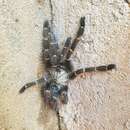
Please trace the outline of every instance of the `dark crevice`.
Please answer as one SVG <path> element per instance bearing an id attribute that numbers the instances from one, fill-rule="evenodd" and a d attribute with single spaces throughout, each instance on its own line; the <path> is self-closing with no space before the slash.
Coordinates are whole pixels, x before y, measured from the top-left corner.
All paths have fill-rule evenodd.
<path id="1" fill-rule="evenodd" d="M 60 117 L 61 119 L 59 111 L 55 114 L 57 114 L 58 126 L 58 130 L 62 130 L 61 127 L 61 121 Z"/>

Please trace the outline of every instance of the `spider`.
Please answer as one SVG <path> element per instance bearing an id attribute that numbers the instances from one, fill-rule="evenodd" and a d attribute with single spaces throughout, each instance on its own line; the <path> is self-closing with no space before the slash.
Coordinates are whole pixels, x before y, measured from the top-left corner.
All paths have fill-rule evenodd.
<path id="1" fill-rule="evenodd" d="M 19 91 L 19 93 L 23 93 L 26 89 L 38 84 L 40 84 L 41 88 L 41 94 L 45 103 L 51 108 L 57 112 L 59 111 L 60 105 L 61 104 L 67 104 L 68 100 L 68 86 L 67 84 L 69 80 L 73 80 L 74 79 L 78 76 L 85 73 L 85 72 L 102 71 L 109 71 L 116 68 L 116 66 L 115 64 L 111 64 L 94 67 L 92 67 L 82 68 L 74 71 L 73 66 L 70 59 L 71 55 L 72 55 L 84 32 L 85 26 L 85 17 L 81 17 L 80 20 L 80 25 L 75 38 L 72 41 L 71 37 L 68 37 L 66 40 L 62 49 L 60 49 L 53 33 L 51 29 L 50 25 L 48 21 L 45 21 L 43 27 L 43 35 L 42 50 L 41 59 L 45 65 L 45 69 L 46 71 L 43 77 L 32 82 L 30 82 L 24 85 Z"/>

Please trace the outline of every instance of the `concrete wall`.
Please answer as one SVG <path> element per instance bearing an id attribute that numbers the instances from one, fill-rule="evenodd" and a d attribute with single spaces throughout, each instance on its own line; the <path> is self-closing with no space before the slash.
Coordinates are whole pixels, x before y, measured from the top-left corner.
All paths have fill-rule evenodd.
<path id="1" fill-rule="evenodd" d="M 69 103 L 65 106 L 62 107 L 60 113 L 63 118 L 62 126 L 64 130 L 130 130 L 130 43 L 129 8 L 128 3 L 124 0 L 52 0 L 54 11 L 54 18 L 55 30 L 57 38 L 61 43 L 69 36 L 74 37 L 78 27 L 78 23 L 81 16 L 86 16 L 86 22 L 85 33 L 81 41 L 78 45 L 72 58 L 76 68 L 87 66 L 95 66 L 105 64 L 114 63 L 118 66 L 116 71 L 101 73 L 95 73 L 89 74 L 84 78 L 78 78 L 75 80 L 70 82 L 69 87 Z M 43 23 L 45 19 L 50 19 L 50 15 L 49 0 L 1 0 L 0 3 L 0 130 L 58 130 L 57 125 L 57 119 L 55 113 L 45 107 L 40 95 L 40 91 L 38 87 L 31 88 L 23 94 L 19 96 L 18 92 L 22 85 L 35 79 L 42 74 L 42 72 L 39 58 L 41 50 L 42 32 Z"/>

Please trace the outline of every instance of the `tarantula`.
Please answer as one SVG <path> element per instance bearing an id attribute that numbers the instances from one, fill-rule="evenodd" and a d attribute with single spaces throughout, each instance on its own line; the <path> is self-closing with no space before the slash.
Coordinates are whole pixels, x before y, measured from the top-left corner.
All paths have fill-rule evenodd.
<path id="1" fill-rule="evenodd" d="M 60 104 L 67 104 L 68 100 L 68 90 L 67 81 L 75 79 L 77 76 L 86 72 L 99 71 L 108 71 L 116 68 L 116 65 L 114 64 L 102 65 L 103 66 L 94 67 L 82 68 L 75 71 L 73 70 L 73 66 L 70 59 L 71 55 L 72 55 L 84 32 L 85 24 L 85 17 L 81 17 L 80 21 L 80 25 L 75 38 L 73 39 L 75 40 L 71 40 L 71 37 L 68 37 L 66 41 L 62 50 L 59 48 L 58 44 L 52 31 L 48 21 L 46 21 L 44 22 L 43 31 L 43 41 L 42 48 L 43 48 L 41 57 L 44 62 L 46 71 L 43 77 L 32 82 L 26 84 L 21 88 L 19 92 L 22 93 L 28 88 L 37 84 L 41 84 L 41 93 L 44 99 L 45 103 L 58 113 Z"/>

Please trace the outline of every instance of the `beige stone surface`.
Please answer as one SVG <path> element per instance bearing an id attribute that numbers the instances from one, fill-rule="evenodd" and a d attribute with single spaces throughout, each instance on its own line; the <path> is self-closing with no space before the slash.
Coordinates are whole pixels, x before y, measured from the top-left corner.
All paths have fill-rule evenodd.
<path id="1" fill-rule="evenodd" d="M 89 74 L 84 78 L 78 78 L 70 82 L 69 87 L 69 103 L 65 106 L 62 107 L 60 113 L 64 121 L 63 130 L 130 130 L 130 34 L 129 7 L 125 0 L 52 0 L 54 8 L 55 32 L 60 44 L 69 36 L 75 37 L 74 36 L 78 27 L 78 23 L 81 16 L 86 16 L 86 22 L 85 33 L 76 49 L 74 54 L 72 57 L 76 68 L 87 66 L 95 66 L 105 64 L 114 63 L 118 66 L 116 71 L 101 73 L 95 73 Z M 1 0 L 0 3 L 0 130 L 57 130 L 57 119 L 54 112 L 45 108 L 44 104 L 40 96 L 40 91 L 38 87 L 31 88 L 23 94 L 19 96 L 18 92 L 22 85 L 28 82 L 36 79 L 40 69 L 40 60 L 39 58 L 41 50 L 42 32 L 43 23 L 45 19 L 50 19 L 50 15 L 49 0 Z"/>

